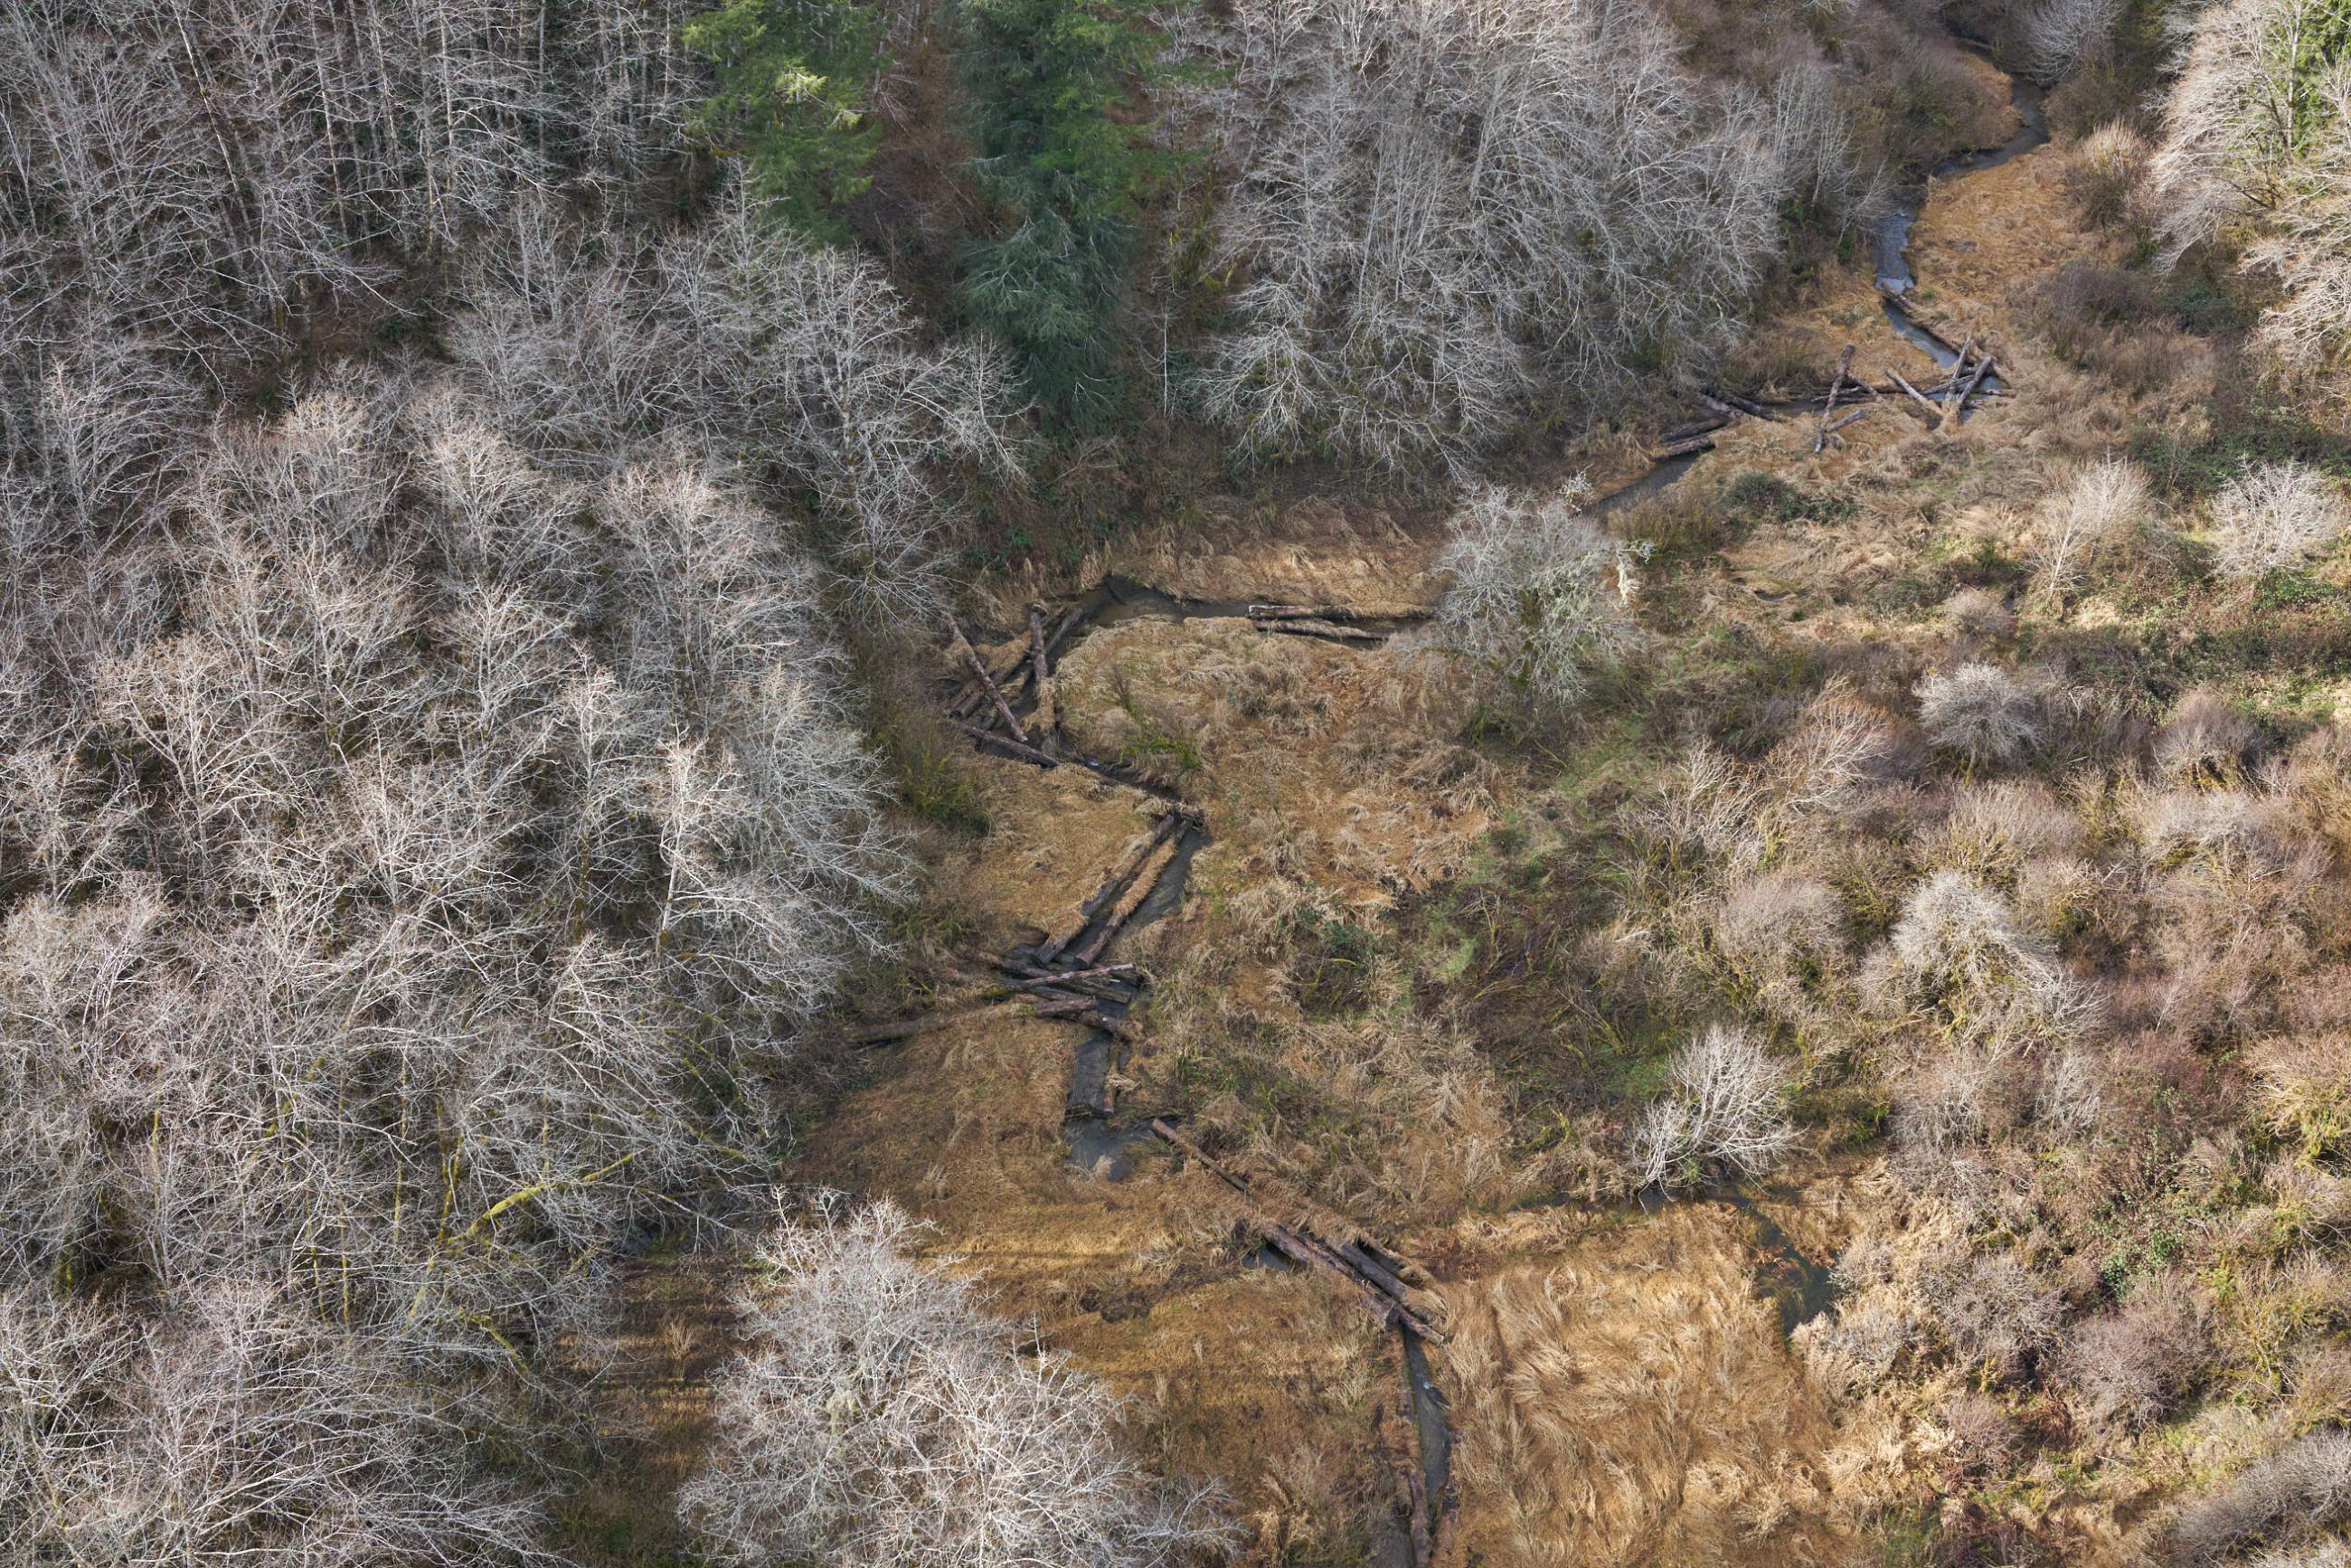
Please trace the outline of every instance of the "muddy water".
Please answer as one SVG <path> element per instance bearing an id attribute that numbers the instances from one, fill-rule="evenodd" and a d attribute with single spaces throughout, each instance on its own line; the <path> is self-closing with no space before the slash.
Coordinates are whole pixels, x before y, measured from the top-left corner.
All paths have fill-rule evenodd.
<path id="1" fill-rule="evenodd" d="M 1407 1391 L 1420 1443 L 1423 1489 L 1433 1515 L 1441 1513 L 1447 1504 L 1447 1490 L 1450 1483 L 1451 1431 L 1447 1419 L 1447 1401 L 1434 1382 L 1423 1341 L 1408 1331 L 1401 1331 Z"/>
<path id="2" fill-rule="evenodd" d="M 1738 1188 L 1722 1188 L 1710 1195 L 1748 1217 L 1761 1259 L 1755 1275 L 1758 1290 L 1778 1306 L 1783 1333 L 1789 1333 L 1834 1305 L 1839 1291 L 1833 1270 L 1825 1260 L 1814 1259 L 1799 1248 L 1780 1225 L 1761 1210 L 1751 1194 Z M 1796 1195 L 1774 1193 L 1792 1201 Z"/>

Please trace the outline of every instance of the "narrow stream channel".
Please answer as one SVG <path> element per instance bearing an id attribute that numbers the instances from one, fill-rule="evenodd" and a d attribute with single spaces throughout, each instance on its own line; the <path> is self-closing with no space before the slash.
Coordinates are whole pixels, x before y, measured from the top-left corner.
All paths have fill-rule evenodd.
<path id="1" fill-rule="evenodd" d="M 1917 184 L 1905 189 L 1888 210 L 1871 225 L 1872 252 L 1876 281 L 1881 289 L 1895 297 L 1910 293 L 1918 283 L 1907 258 L 1908 239 L 1926 203 L 1933 182 L 1955 179 L 2001 166 L 2048 142 L 2043 89 L 2019 76 L 2010 75 L 2011 101 L 2020 117 L 2020 129 L 2000 146 L 1960 153 L 1936 165 Z M 1880 306 L 1896 333 L 1931 356 L 1939 369 L 1949 372 L 1959 362 L 1959 350 L 1910 319 L 1890 298 Z M 2001 380 L 1995 374 L 1985 382 L 1986 390 L 2000 390 Z M 1990 51 L 1970 41 L 1970 50 L 1989 60 Z"/>

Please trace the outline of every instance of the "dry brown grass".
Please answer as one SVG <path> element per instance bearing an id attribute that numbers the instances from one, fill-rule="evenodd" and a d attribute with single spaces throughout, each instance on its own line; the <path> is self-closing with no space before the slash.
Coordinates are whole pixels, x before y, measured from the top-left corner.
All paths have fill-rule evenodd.
<path id="1" fill-rule="evenodd" d="M 1441 1358 L 1455 1400 L 1457 1473 L 1466 1493 L 1459 1549 L 1467 1558 L 1529 1564 L 1597 1564 L 1715 1560 L 1761 1564 L 1831 1561 L 1844 1548 L 1844 1533 L 1826 1519 L 1829 1483 L 1817 1466 L 1828 1430 L 1816 1401 L 1788 1358 L 1771 1305 L 1754 1296 L 1737 1217 L 1726 1209 L 1679 1206 L 1652 1223 L 1577 1233 L 1569 1218 L 1490 1227 L 1484 1239 L 1501 1253 L 1473 1287 L 1448 1292 L 1458 1335 Z"/>

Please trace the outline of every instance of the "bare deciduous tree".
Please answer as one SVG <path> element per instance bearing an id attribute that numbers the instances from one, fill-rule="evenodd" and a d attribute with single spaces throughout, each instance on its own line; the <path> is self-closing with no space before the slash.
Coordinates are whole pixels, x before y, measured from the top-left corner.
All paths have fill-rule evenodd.
<path id="1" fill-rule="evenodd" d="M 500 431 L 525 448 L 589 476 L 682 446 L 713 465 L 746 465 L 767 489 L 813 504 L 819 527 L 812 530 L 851 612 L 875 624 L 925 623 L 938 602 L 935 567 L 948 520 L 946 479 L 958 463 L 1005 474 L 1016 467 L 1010 439 L 1018 409 L 1002 356 L 973 340 L 932 341 L 874 265 L 782 234 L 757 203 L 733 189 L 701 224 L 643 252 L 618 233 L 590 239 L 551 206 L 525 209 L 513 252 L 487 255 L 466 284 L 472 308 L 455 324 L 451 345 Z"/>
<path id="2" fill-rule="evenodd" d="M 183 1296 L 164 1315 L 143 1322 L 127 1312 L 60 1304 L 37 1286 L 0 1291 L 0 1495 L 9 1524 L 0 1558 L 12 1563 L 100 1563 L 129 1568 L 224 1568 L 261 1560 L 295 1568 L 371 1568 L 389 1562 L 444 1565 L 552 1561 L 538 1543 L 538 1514 L 512 1487 L 486 1481 L 474 1452 L 483 1433 L 445 1400 L 436 1402 L 397 1358 L 365 1340 L 329 1329 L 266 1288 L 228 1280 Z"/>
<path id="3" fill-rule="evenodd" d="M 1564 0 L 1504 5 L 1487 0 L 1248 0 L 1195 39 L 1218 86 L 1196 105 L 1206 138 L 1238 159 L 1223 214 L 1219 256 L 1244 277 L 1233 300 L 1241 323 L 1217 345 L 1202 384 L 1206 403 L 1252 454 L 1278 457 L 1328 449 L 1385 470 L 1468 464 L 1547 396 L 1576 400 L 1604 396 L 1644 365 L 1704 356 L 1722 347 L 1772 245 L 1775 204 L 1798 189 L 1825 202 L 1850 200 L 1859 183 L 1838 155 L 1835 106 L 1808 84 L 1794 83 L 1772 103 L 1707 91 L 1678 65 L 1673 42 L 1640 7 Z"/>
<path id="4" fill-rule="evenodd" d="M 1016 1354 L 1008 1326 L 982 1313 L 968 1284 L 904 1255 L 916 1227 L 887 1201 L 854 1212 L 830 1201 L 807 1221 L 785 1217 L 759 1256 L 771 1285 L 746 1298 L 755 1347 L 722 1375 L 717 1402 L 718 1436 L 710 1462 L 681 1493 L 680 1511 L 720 1562 L 999 1568 L 1031 1563 L 1131 1568 L 1224 1554 L 1231 1543 L 1210 1490 L 1184 1490 L 1147 1478 L 1119 1448 L 1119 1410 L 1099 1385 L 1052 1354 Z"/>
<path id="5" fill-rule="evenodd" d="M 1675 1055 L 1668 1093 L 1646 1108 L 1634 1135 L 1632 1157 L 1641 1186 L 1674 1187 L 1694 1181 L 1710 1162 L 1740 1176 L 1759 1176 L 1777 1164 L 1795 1141 L 1784 1103 L 1790 1074 L 1741 1029 L 1713 1024 Z"/>
<path id="6" fill-rule="evenodd" d="M 2247 468 L 2229 481 L 2213 501 L 2217 566 L 2225 576 L 2246 580 L 2303 565 L 2331 548 L 2351 523 L 2351 513 L 2331 480 L 2304 464 L 2284 461 Z"/>
<path id="7" fill-rule="evenodd" d="M 2036 80 L 2051 86 L 2072 74 L 2084 60 L 2105 44 L 2124 7 L 2119 0 L 2039 0 L 2019 18 L 2018 30 L 2031 73 Z"/>
<path id="8" fill-rule="evenodd" d="M 2164 136 L 2149 169 L 2168 256 L 2173 259 L 2242 215 L 2273 208 L 2283 196 L 2296 151 L 2309 131 L 2306 118 L 2313 107 L 2301 39 L 2325 14 L 2330 0 L 2225 0 L 2197 12 L 2179 75 L 2164 106 Z"/>
<path id="9" fill-rule="evenodd" d="M 2101 555 L 2124 545 L 2149 518 L 2152 502 L 2144 472 L 2127 459 L 2109 457 L 2079 467 L 2065 489 L 2048 503 L 2044 549 L 2038 588 L 2048 601 L 2060 601 L 2078 586 L 2083 572 Z"/>
<path id="10" fill-rule="evenodd" d="M 176 1291 L 255 1275 L 350 1331 L 394 1335 L 416 1356 L 507 1363 L 517 1333 L 542 1333 L 586 1311 L 599 1260 L 634 1211 L 723 1172 L 763 1124 L 759 1083 L 851 959 L 883 944 L 879 909 L 904 893 L 904 856 L 879 814 L 876 770 L 848 723 L 838 654 L 807 563 L 781 525 L 682 465 L 630 468 L 592 492 L 555 481 L 428 398 L 410 424 L 425 446 L 413 507 L 401 500 L 402 443 L 357 402 L 327 396 L 264 430 L 225 428 L 185 487 L 167 613 L 113 650 L 52 642 L 7 664 L 0 702 L 0 855 L 37 873 L 0 922 L 0 1100 L 24 1132 L 0 1155 L 0 1282 L 72 1276 L 102 1260 Z"/>
<path id="11" fill-rule="evenodd" d="M 1468 489 L 1449 523 L 1452 537 L 1437 561 L 1449 586 L 1427 637 L 1431 645 L 1466 660 L 1514 704 L 1531 715 L 1552 718 L 1574 709 L 1594 673 L 1629 652 L 1638 633 L 1622 601 L 1632 565 L 1628 550 L 1578 510 L 1589 489 L 1581 476 L 1550 497 L 1525 497 L 1488 484 Z"/>

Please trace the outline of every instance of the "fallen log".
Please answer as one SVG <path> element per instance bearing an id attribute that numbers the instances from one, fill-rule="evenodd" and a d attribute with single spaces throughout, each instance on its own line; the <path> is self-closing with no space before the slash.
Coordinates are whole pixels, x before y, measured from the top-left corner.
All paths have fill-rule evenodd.
<path id="1" fill-rule="evenodd" d="M 987 706 L 989 695 L 984 685 L 967 681 L 947 711 L 950 718 L 965 718 Z M 1016 680 L 1020 674 L 1027 661 L 1026 649 L 1017 649 L 994 674 L 998 684 Z"/>
<path id="2" fill-rule="evenodd" d="M 1663 462 L 1685 456 L 1693 455 L 1714 449 L 1714 443 L 1703 435 L 1686 440 L 1670 443 L 1646 454 L 1652 462 Z"/>
<path id="3" fill-rule="evenodd" d="M 1040 693 L 1044 690 L 1048 675 L 1046 636 L 1043 622 L 1043 605 L 1033 601 L 1028 607 L 1032 664 L 1031 689 Z"/>
<path id="4" fill-rule="evenodd" d="M 1047 971 L 1018 982 L 1015 988 L 1030 988 L 1046 985 L 1072 986 L 1081 981 L 1108 978 L 1138 979 L 1143 973 L 1138 966 L 1131 964 L 1119 964 L 1071 971 Z"/>
<path id="5" fill-rule="evenodd" d="M 1756 418 L 1767 421 L 1776 420 L 1776 414 L 1766 406 L 1757 402 L 1717 390 L 1708 395 L 1729 408 Z M 1701 401 L 1707 401 L 1702 394 Z"/>
<path id="6" fill-rule="evenodd" d="M 1431 612 L 1415 607 L 1399 610 L 1368 611 L 1349 606 L 1330 604 L 1315 605 L 1251 602 L 1247 607 L 1247 615 L 1252 620 L 1319 620 L 1341 623 L 1376 621 L 1419 621 L 1430 618 Z"/>
<path id="7" fill-rule="evenodd" d="M 1031 1008 L 1032 1015 L 1041 1019 L 1073 1021 L 1109 1035 L 1123 1043 L 1134 1044 L 1142 1040 L 1141 1032 L 1135 1026 L 1101 1011 L 1097 1003 L 1082 997 L 1040 1002 Z"/>
<path id="8" fill-rule="evenodd" d="M 1964 338 L 1947 382 L 1955 382 L 1966 372 L 1970 358 L 1974 350 L 1973 336 L 1971 332 Z M 1949 403 L 1949 396 L 1947 392 L 1938 401 Z"/>
<path id="9" fill-rule="evenodd" d="M 1048 640 L 1046 651 L 1049 660 L 1057 654 L 1061 644 L 1080 622 L 1085 619 L 1088 612 L 1085 605 L 1074 605 L 1065 613 Z"/>
<path id="10" fill-rule="evenodd" d="M 1349 1282 L 1360 1305 L 1380 1328 L 1402 1328 L 1401 1312 L 1393 1302 L 1374 1290 L 1369 1288 L 1310 1238 L 1278 1224 L 1268 1227 L 1267 1242 L 1278 1251 L 1302 1266 L 1318 1266 L 1334 1272 Z"/>
<path id="11" fill-rule="evenodd" d="M 1979 360 L 1974 372 L 1959 394 L 1956 405 L 1950 417 L 1954 423 L 1963 417 L 1969 402 L 1975 394 L 1977 386 L 1989 371 L 1993 361 L 1988 354 Z"/>
<path id="12" fill-rule="evenodd" d="M 1030 738 L 1015 716 L 998 682 L 950 615 L 948 622 L 952 639 L 964 646 L 967 662 L 982 684 L 988 697 L 1014 739 L 1026 747 Z"/>
<path id="13" fill-rule="evenodd" d="M 1855 348 L 1848 343 L 1842 352 L 1832 377 L 1820 418 L 1813 451 L 1817 455 L 1824 450 L 1830 433 L 1830 421 L 1850 369 Z"/>
<path id="14" fill-rule="evenodd" d="M 1942 417 L 1942 411 L 1896 371 L 1888 367 L 1882 367 L 1900 389 L 1927 411 L 1930 428 L 1939 428 Z"/>
<path id="15" fill-rule="evenodd" d="M 1123 1043 L 1130 1045 L 1138 1043 L 1143 1037 L 1139 1029 L 1122 1019 L 1114 1019 L 1095 1008 L 1072 1015 L 1078 1022 L 1105 1033 Z"/>
<path id="16" fill-rule="evenodd" d="M 1834 436 L 1838 431 L 1865 416 L 1871 410 L 1866 406 L 1850 411 L 1827 426 L 1824 433 L 1825 436 Z"/>
<path id="17" fill-rule="evenodd" d="M 1259 632 L 1311 637 L 1349 643 L 1376 643 L 1384 640 L 1383 634 L 1357 627 L 1342 625 L 1320 619 L 1252 619 L 1251 623 Z"/>
<path id="18" fill-rule="evenodd" d="M 1191 808 L 1175 807 L 1163 815 L 1151 831 L 1132 845 L 1094 893 L 1078 905 L 1075 924 L 1065 936 L 1050 939 L 1036 949 L 1039 964 L 1047 966 L 1114 902 L 1159 846 L 1188 822 L 1198 820 L 1198 813 Z"/>
<path id="19" fill-rule="evenodd" d="M 1730 423 L 1730 415 L 1728 410 L 1677 426 L 1664 433 L 1659 439 L 1669 444 L 1687 439 L 1722 428 Z"/>
<path id="20" fill-rule="evenodd" d="M 1176 858 L 1180 838 L 1179 832 L 1168 835 L 1102 919 L 1094 936 L 1071 955 L 1080 966 L 1092 966 L 1121 928 L 1150 896 Z"/>
<path id="21" fill-rule="evenodd" d="M 1403 1281 L 1379 1262 L 1358 1242 L 1352 1240 L 1342 1244 L 1334 1249 L 1345 1261 L 1389 1295 L 1400 1301 L 1407 1301 L 1405 1285 Z"/>
<path id="22" fill-rule="evenodd" d="M 953 1008 L 852 1029 L 842 1037 L 850 1043 L 862 1044 L 885 1043 L 910 1038 L 964 1021 L 1002 1011 L 1002 1006 Z"/>
<path id="23" fill-rule="evenodd" d="M 954 726 L 982 746 L 991 747 L 1008 756 L 1047 768 L 1059 767 L 1059 760 L 1034 747 L 980 727 L 962 720 L 951 720 Z"/>
<path id="24" fill-rule="evenodd" d="M 1004 972 L 1031 981 L 1122 1004 L 1132 1001 L 1143 983 L 1149 977 L 1134 966 L 1115 966 L 1082 971 L 1067 972 L 1051 969 L 1011 956 L 987 958 L 983 960 Z M 1093 977 L 1111 975 L 1119 970 L 1132 970 L 1136 977 L 1133 982 Z"/>
<path id="25" fill-rule="evenodd" d="M 1404 1295 L 1404 1287 L 1394 1272 L 1382 1267 L 1374 1276 L 1350 1260 L 1343 1249 L 1335 1249 L 1308 1234 L 1266 1218 L 1270 1244 L 1299 1262 L 1318 1264 L 1345 1278 L 1377 1304 L 1374 1313 L 1386 1324 L 1408 1327 L 1414 1333 L 1442 1344 L 1449 1338 Z M 1258 1206 L 1247 1181 L 1217 1162 L 1163 1118 L 1154 1118 L 1151 1130 Z M 1344 1245 L 1358 1257 L 1366 1255 L 1364 1247 L 1352 1242 Z"/>

